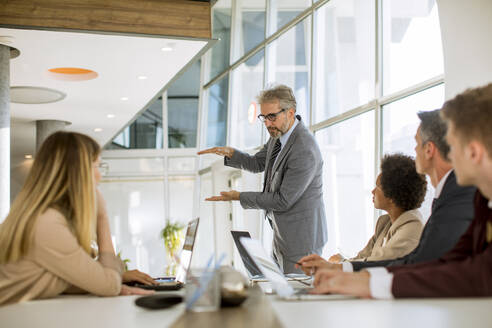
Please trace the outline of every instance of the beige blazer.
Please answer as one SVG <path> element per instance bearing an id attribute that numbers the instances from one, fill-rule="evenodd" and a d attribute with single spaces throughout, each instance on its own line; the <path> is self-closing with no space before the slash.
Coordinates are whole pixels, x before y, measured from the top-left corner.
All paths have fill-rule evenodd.
<path id="1" fill-rule="evenodd" d="M 54 209 L 49 209 L 38 217 L 35 224 L 31 249 L 26 256 L 19 261 L 0 265 L 0 305 L 34 299 L 50 298 L 65 292 L 88 292 L 102 296 L 111 296 L 119 294 L 121 287 L 122 262 L 113 254 L 101 254 L 97 261 L 84 251 L 71 231 L 65 218 L 61 213 Z"/>
<path id="2" fill-rule="evenodd" d="M 356 256 L 349 261 L 373 261 L 386 260 L 398 258 L 406 255 L 415 249 L 419 242 L 423 227 L 422 220 L 422 216 L 418 210 L 411 210 L 403 213 L 392 223 L 388 214 L 380 216 L 376 224 L 375 233 L 368 242 L 364 249 L 363 248 Z"/>

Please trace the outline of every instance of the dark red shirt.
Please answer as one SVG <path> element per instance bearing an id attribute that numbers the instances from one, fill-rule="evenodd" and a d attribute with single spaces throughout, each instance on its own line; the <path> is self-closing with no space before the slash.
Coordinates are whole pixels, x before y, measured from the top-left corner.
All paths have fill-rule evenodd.
<path id="1" fill-rule="evenodd" d="M 474 219 L 468 229 L 453 249 L 437 260 L 411 265 L 388 267 L 388 271 L 393 273 L 392 293 L 395 298 L 414 297 L 465 297 L 492 296 L 492 210 L 488 206 L 488 200 L 477 191 L 474 201 Z"/>

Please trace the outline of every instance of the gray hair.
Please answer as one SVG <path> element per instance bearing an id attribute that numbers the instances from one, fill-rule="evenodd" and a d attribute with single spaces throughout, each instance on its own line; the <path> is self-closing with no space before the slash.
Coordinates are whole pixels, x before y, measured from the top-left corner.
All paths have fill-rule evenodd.
<path id="1" fill-rule="evenodd" d="M 420 126 L 420 137 L 422 138 L 422 142 L 425 143 L 431 141 L 435 144 L 438 150 L 441 155 L 445 160 L 449 161 L 448 156 L 450 148 L 445 138 L 447 130 L 447 125 L 443 120 L 440 115 L 440 109 L 430 111 L 422 111 L 418 112 L 418 116 L 421 121 Z"/>
<path id="2" fill-rule="evenodd" d="M 257 96 L 257 100 L 259 104 L 270 103 L 274 102 L 278 100 L 281 109 L 288 109 L 293 108 L 296 112 L 296 100 L 293 92 L 291 88 L 285 85 L 276 85 L 268 88 L 260 92 L 261 93 Z"/>

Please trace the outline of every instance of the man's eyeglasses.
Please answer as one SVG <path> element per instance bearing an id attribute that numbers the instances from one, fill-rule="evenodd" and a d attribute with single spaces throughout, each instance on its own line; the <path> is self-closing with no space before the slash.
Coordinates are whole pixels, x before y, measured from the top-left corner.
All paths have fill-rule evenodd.
<path id="1" fill-rule="evenodd" d="M 258 119 L 262 122 L 264 122 L 267 120 L 271 122 L 274 122 L 279 114 L 283 113 L 282 112 L 286 111 L 286 109 L 281 109 L 280 111 L 276 113 L 272 113 L 265 115 L 262 114 L 258 115 Z"/>

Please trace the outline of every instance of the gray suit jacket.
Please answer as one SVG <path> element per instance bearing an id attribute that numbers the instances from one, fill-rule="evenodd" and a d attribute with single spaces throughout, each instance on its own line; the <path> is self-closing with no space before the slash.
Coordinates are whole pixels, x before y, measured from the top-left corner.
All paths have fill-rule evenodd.
<path id="1" fill-rule="evenodd" d="M 244 209 L 262 209 L 269 213 L 269 217 L 273 217 L 272 224 L 274 232 L 273 249 L 279 263 L 286 273 L 295 271 L 293 263 L 304 256 L 315 252 L 319 253 L 327 240 L 327 229 L 322 191 L 322 170 L 323 162 L 319 148 L 312 134 L 303 124 L 299 122 L 280 153 L 272 169 L 270 187 L 262 192 L 240 192 L 240 203 Z M 271 137 L 261 150 L 252 156 L 236 150 L 231 158 L 225 158 L 225 165 L 254 172 L 262 172 L 268 166 L 268 162 L 276 140 Z"/>
<path id="2" fill-rule="evenodd" d="M 439 198 L 435 200 L 433 207 L 432 213 L 424 227 L 418 246 L 412 252 L 405 256 L 392 260 L 360 262 L 351 262 L 355 272 L 369 267 L 390 266 L 412 264 L 438 259 L 453 248 L 462 235 L 467 229 L 473 219 L 474 213 L 473 201 L 476 190 L 474 187 L 462 187 L 457 184 L 455 174 L 453 170 L 448 177 L 444 185 Z"/>

